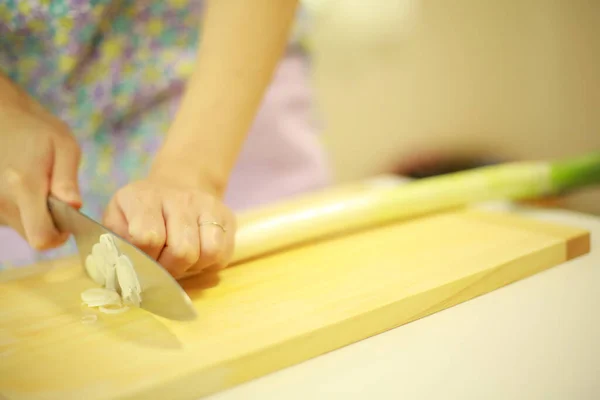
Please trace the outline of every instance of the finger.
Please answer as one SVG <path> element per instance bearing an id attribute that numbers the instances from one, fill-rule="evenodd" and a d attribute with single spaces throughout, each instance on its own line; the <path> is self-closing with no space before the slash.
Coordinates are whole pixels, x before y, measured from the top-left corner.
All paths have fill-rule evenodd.
<path id="1" fill-rule="evenodd" d="M 211 212 L 213 213 L 204 213 L 199 220 L 200 244 L 200 259 L 194 268 L 200 270 L 218 263 L 225 246 L 226 233 L 227 227 L 224 226 L 225 222 L 218 222 L 224 220 L 217 215 L 222 215 L 222 213 Z"/>
<path id="2" fill-rule="evenodd" d="M 153 196 L 152 193 L 141 193 L 137 191 L 128 191 L 120 195 L 118 194 L 117 199 L 128 224 L 128 234 L 132 243 L 154 259 L 158 258 L 165 244 L 166 238 L 166 230 L 161 201 Z"/>
<path id="3" fill-rule="evenodd" d="M 65 135 L 61 135 L 54 139 L 54 159 L 50 191 L 53 195 L 75 207 L 80 208 L 82 202 L 78 182 L 78 172 L 80 160 L 80 150 L 78 144 L 71 136 Z"/>
<path id="4" fill-rule="evenodd" d="M 227 267 L 233 255 L 235 244 L 235 234 L 237 227 L 235 217 L 232 213 L 225 211 L 222 213 L 227 216 L 226 220 L 227 222 L 223 226 L 227 228 L 223 234 L 223 245 L 218 253 L 214 258 L 214 263 L 207 265 L 210 260 L 208 260 L 202 265 L 198 266 L 198 269 L 191 272 L 198 272 L 203 269 L 222 269 Z"/>
<path id="5" fill-rule="evenodd" d="M 225 239 L 223 249 L 217 261 L 216 266 L 219 268 L 226 268 L 229 264 L 231 259 L 232 259 L 235 248 L 235 233 L 237 229 L 237 224 L 235 218 L 232 214 L 228 220 L 227 226 L 227 230 L 225 233 Z"/>
<path id="6" fill-rule="evenodd" d="M 47 183 L 42 180 L 31 177 L 14 170 L 5 171 L 5 179 L 9 187 L 19 211 L 21 222 L 26 239 L 33 248 L 37 250 L 43 250 L 60 246 L 68 237 L 67 233 L 61 234 L 55 226 L 47 206 Z"/>
<path id="7" fill-rule="evenodd" d="M 114 196 L 110 201 L 104 213 L 103 218 L 103 224 L 112 231 L 126 240 L 131 241 L 128 231 L 128 224 L 123 212 L 119 206 Z"/>
<path id="8" fill-rule="evenodd" d="M 167 238 L 166 244 L 158 260 L 173 276 L 178 277 L 198 261 L 200 254 L 200 243 L 199 232 L 197 226 L 197 215 L 190 210 L 180 211 L 171 208 L 172 206 L 166 205 L 164 209 L 165 213 Z"/>
<path id="9" fill-rule="evenodd" d="M 11 201 L 4 197 L 0 197 L 0 225 L 5 225 L 10 227 L 16 231 L 22 238 L 26 240 L 26 235 L 24 231 L 23 227 L 21 223 L 19 210 L 17 206 Z"/>

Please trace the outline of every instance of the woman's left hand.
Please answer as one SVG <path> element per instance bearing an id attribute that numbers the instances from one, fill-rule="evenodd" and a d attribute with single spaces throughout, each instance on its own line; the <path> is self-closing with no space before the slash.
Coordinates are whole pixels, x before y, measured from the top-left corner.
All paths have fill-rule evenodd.
<path id="1" fill-rule="evenodd" d="M 177 279 L 188 273 L 198 272 L 207 267 L 226 267 L 233 253 L 236 224 L 234 214 L 221 201 L 217 195 L 211 194 L 210 190 L 205 190 L 183 184 L 176 184 L 171 180 L 150 177 L 129 184 L 120 189 L 111 200 L 104 215 L 104 224 L 115 232 L 133 243 L 168 270 Z"/>

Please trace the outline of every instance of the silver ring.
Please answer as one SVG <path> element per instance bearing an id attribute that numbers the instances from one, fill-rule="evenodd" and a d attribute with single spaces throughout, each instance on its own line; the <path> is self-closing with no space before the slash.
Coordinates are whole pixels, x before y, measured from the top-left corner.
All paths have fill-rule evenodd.
<path id="1" fill-rule="evenodd" d="M 223 225 L 222 225 L 217 222 L 213 221 L 207 221 L 205 222 L 199 222 L 199 226 L 206 225 L 213 225 L 219 227 L 224 233 L 227 232 L 227 231 Z"/>

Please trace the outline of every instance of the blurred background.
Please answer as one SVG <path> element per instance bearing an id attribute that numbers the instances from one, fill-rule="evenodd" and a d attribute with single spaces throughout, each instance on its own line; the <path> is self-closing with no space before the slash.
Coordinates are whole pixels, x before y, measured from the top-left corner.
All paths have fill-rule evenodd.
<path id="1" fill-rule="evenodd" d="M 303 0 L 312 18 L 310 42 L 313 60 L 313 75 L 319 110 L 325 123 L 324 140 L 332 158 L 337 181 L 344 182 L 384 172 L 395 171 L 408 160 L 438 153 L 445 157 L 465 159 L 467 164 L 481 159 L 490 160 L 550 159 L 573 156 L 600 148 L 600 0 L 371 0 Z M 600 189 L 592 189 L 561 200 L 560 206 L 600 215 Z"/>

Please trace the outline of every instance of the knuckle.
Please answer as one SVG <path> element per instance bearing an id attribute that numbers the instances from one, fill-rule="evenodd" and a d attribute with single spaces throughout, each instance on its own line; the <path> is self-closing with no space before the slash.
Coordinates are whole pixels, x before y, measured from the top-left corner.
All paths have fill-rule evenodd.
<path id="1" fill-rule="evenodd" d="M 195 193 L 191 191 L 182 191 L 177 194 L 177 200 L 178 206 L 183 207 L 184 207 L 184 209 L 188 208 L 194 205 L 197 201 L 197 197 Z"/>
<path id="2" fill-rule="evenodd" d="M 4 170 L 2 175 L 3 181 L 9 190 L 22 191 L 20 190 L 27 189 L 30 185 L 30 178 L 28 174 L 15 168 L 9 167 Z"/>
<path id="3" fill-rule="evenodd" d="M 134 186 L 132 185 L 129 189 L 128 194 L 129 192 L 130 199 L 142 209 L 146 212 L 151 212 L 151 210 L 155 208 L 157 202 L 160 198 L 160 192 L 156 189 L 151 187 L 139 186 Z"/>
<path id="4" fill-rule="evenodd" d="M 3 171 L 3 179 L 6 184 L 11 187 L 18 186 L 22 185 L 25 179 L 24 176 L 21 171 L 19 171 L 11 167 L 7 168 Z"/>
<path id="5" fill-rule="evenodd" d="M 125 224 L 119 223 L 116 219 L 112 217 L 110 213 L 107 213 L 103 218 L 102 222 L 106 227 L 120 236 L 129 239 L 131 239 L 128 234 Z"/>
<path id="6" fill-rule="evenodd" d="M 203 244 L 202 247 L 201 257 L 204 264 L 212 264 L 218 261 L 220 256 L 221 250 L 220 246 L 213 244 Z"/>
<path id="7" fill-rule="evenodd" d="M 196 249 L 190 246 L 175 246 L 170 248 L 170 252 L 172 257 L 178 264 L 182 264 L 191 265 L 197 262 L 199 257 L 199 253 L 198 249 Z"/>
<path id="8" fill-rule="evenodd" d="M 198 203 L 200 204 L 203 210 L 213 210 L 218 207 L 219 201 L 213 196 L 203 192 L 197 191 L 199 192 L 194 193 Z"/>
<path id="9" fill-rule="evenodd" d="M 208 207 L 212 209 L 216 209 L 219 210 L 221 205 L 221 203 L 219 199 L 218 198 L 211 195 L 204 195 L 205 201 Z"/>
<path id="10" fill-rule="evenodd" d="M 199 260 L 200 256 L 200 250 L 197 245 L 194 247 L 189 247 L 187 253 L 186 251 L 186 256 L 185 261 L 191 263 L 189 264 L 194 264 Z"/>
<path id="11" fill-rule="evenodd" d="M 132 238 L 136 245 L 145 247 L 156 248 L 163 246 L 165 242 L 165 238 L 163 234 L 154 230 L 138 229 L 130 229 L 130 234 Z"/>
<path id="12" fill-rule="evenodd" d="M 144 194 L 140 195 L 140 189 L 139 189 L 133 185 L 127 185 L 117 190 L 114 197 L 116 201 L 116 203 L 120 205 L 123 210 L 130 210 L 137 209 L 141 210 L 142 203 L 140 202 L 140 198 L 143 198 Z"/>

